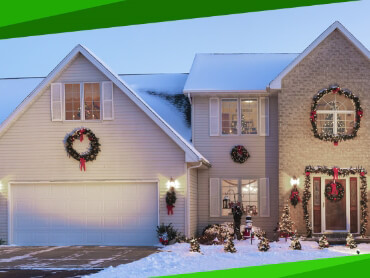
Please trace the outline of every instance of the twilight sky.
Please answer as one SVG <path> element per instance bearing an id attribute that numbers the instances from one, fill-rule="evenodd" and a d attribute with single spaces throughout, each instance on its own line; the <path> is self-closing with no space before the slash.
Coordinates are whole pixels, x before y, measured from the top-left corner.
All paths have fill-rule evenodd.
<path id="1" fill-rule="evenodd" d="M 356 37 L 368 48 L 370 48 L 370 0 L 364 0 L 357 2 L 334 4 L 261 12 L 197 19 L 122 27 L 15 39 L 0 40 L 0 77 L 46 76 L 69 51 L 78 43 L 82 44 L 89 48 L 118 73 L 151 73 L 188 72 L 195 53 L 223 52 L 253 52 L 257 53 L 272 52 L 301 52 L 334 21 L 338 20 Z"/>

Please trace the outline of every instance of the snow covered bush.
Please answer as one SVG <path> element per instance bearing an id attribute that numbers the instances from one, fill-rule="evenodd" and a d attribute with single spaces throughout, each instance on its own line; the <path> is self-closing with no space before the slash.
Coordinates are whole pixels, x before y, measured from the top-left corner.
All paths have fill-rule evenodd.
<path id="1" fill-rule="evenodd" d="M 160 242 L 164 245 L 175 243 L 178 233 L 176 229 L 172 226 L 172 223 L 166 225 L 163 223 L 159 226 L 157 226 L 157 234 Z"/>
<path id="2" fill-rule="evenodd" d="M 206 245 L 219 245 L 223 244 L 225 240 L 226 240 L 228 235 L 233 236 L 234 236 L 234 228 L 232 223 L 224 223 L 222 224 L 215 224 L 207 226 L 204 230 L 202 234 L 203 235 L 198 238 L 199 243 Z"/>

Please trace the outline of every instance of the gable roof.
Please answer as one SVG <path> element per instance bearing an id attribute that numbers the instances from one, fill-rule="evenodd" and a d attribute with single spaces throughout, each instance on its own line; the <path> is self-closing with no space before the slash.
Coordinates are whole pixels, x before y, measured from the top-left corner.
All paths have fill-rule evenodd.
<path id="1" fill-rule="evenodd" d="M 270 89 L 281 89 L 281 82 L 284 77 L 301 61 L 310 53 L 324 40 L 333 32 L 336 30 L 338 30 L 356 47 L 370 60 L 370 53 L 368 49 L 348 31 L 340 22 L 336 21 L 330 26 L 317 38 L 298 56 L 281 72 L 277 76 L 270 84 Z"/>
<path id="2" fill-rule="evenodd" d="M 6 120 L 1 123 L 0 128 L 0 137 L 33 102 L 35 99 L 57 76 L 78 54 L 82 55 L 94 65 L 137 105 L 141 108 L 143 112 L 149 116 L 180 148 L 184 150 L 185 154 L 185 162 L 196 162 L 200 161 L 209 166 L 211 165 L 208 160 L 204 157 L 188 142 L 177 132 L 171 127 L 137 94 L 116 74 L 102 61 L 88 49 L 81 45 L 77 45 L 41 82 L 23 101 L 12 113 Z"/>
<path id="3" fill-rule="evenodd" d="M 233 91 L 243 92 L 244 91 L 265 91 L 269 83 L 290 63 L 298 56 L 298 54 L 286 53 L 242 53 L 238 54 L 197 54 L 194 59 L 189 75 L 184 88 L 184 93 L 216 92 Z"/>

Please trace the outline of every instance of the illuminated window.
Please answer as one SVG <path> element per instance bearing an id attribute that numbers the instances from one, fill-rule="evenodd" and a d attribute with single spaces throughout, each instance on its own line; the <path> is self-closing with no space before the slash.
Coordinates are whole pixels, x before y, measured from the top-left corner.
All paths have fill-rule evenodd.
<path id="1" fill-rule="evenodd" d="M 81 99 L 80 84 L 65 84 L 65 120 L 81 120 Z"/>

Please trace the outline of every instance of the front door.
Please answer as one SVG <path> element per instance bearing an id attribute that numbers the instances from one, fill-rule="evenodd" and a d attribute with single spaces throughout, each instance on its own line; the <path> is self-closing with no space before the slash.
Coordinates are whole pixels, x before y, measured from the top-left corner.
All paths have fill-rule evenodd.
<path id="1" fill-rule="evenodd" d="M 344 197 L 340 200 L 335 201 L 329 200 L 325 197 L 324 205 L 325 217 L 325 230 L 330 231 L 347 231 L 347 226 L 346 203 L 346 194 L 347 196 L 346 179 L 340 179 L 336 181 L 343 185 L 345 192 Z M 324 190 L 326 185 L 332 182 L 332 179 L 325 179 Z"/>

